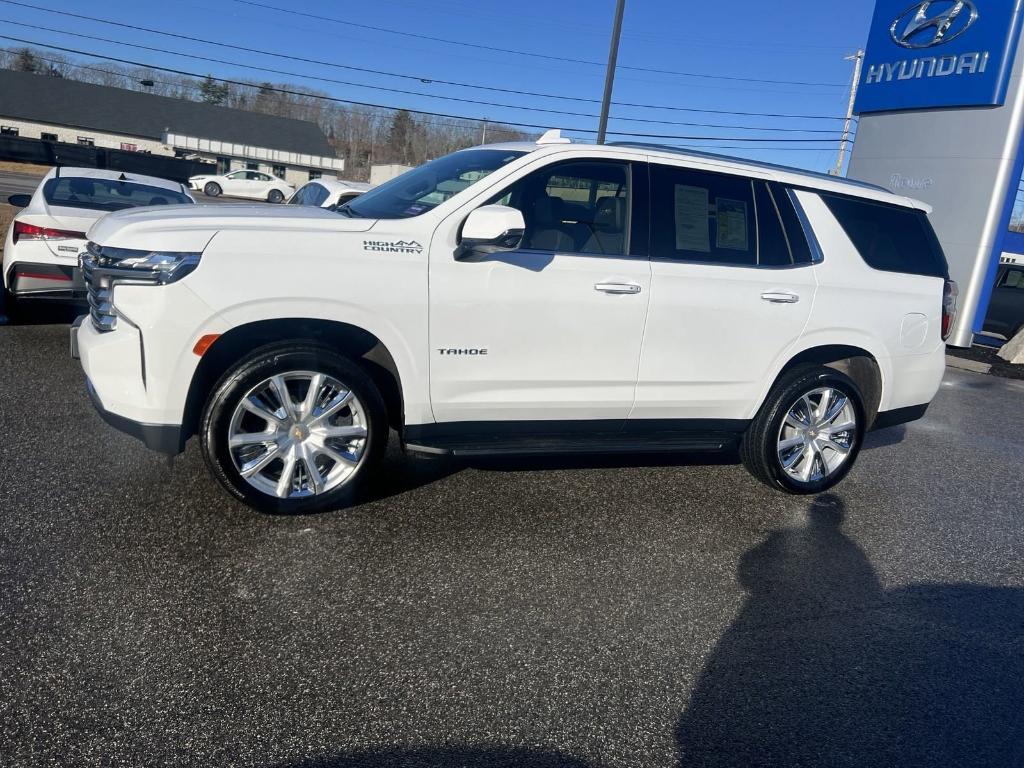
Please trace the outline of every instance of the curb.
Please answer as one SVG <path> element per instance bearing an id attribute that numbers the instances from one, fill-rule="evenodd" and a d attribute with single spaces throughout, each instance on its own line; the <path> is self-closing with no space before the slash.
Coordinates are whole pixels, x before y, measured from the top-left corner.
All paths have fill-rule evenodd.
<path id="1" fill-rule="evenodd" d="M 991 373 L 992 365 L 990 364 L 947 355 L 946 360 L 946 367 L 983 374 Z"/>

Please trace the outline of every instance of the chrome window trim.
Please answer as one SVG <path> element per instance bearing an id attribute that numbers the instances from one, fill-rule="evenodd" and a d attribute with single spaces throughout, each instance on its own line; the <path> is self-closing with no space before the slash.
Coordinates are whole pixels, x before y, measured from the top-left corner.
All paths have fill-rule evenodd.
<path id="1" fill-rule="evenodd" d="M 825 260 L 823 251 L 804 209 L 797 197 L 796 192 L 792 187 L 786 187 L 787 193 L 793 205 L 797 215 L 811 251 L 811 265 L 821 264 Z"/>

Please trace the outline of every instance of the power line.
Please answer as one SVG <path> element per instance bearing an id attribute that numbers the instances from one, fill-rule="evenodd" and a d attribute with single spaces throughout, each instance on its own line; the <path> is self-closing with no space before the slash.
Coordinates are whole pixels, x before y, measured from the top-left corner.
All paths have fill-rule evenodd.
<path id="1" fill-rule="evenodd" d="M 221 42 L 124 23 L 113 20 L 53 9 L 16 0 L 0 0 L 0 3 L 38 10 L 49 13 L 118 27 L 134 31 L 138 31 L 250 53 L 309 64 L 421 82 L 455 87 L 542 98 L 600 104 L 599 99 L 506 88 L 439 79 L 425 76 L 391 72 L 256 49 L 234 44 Z M 668 105 L 657 105 L 627 102 L 613 102 L 613 106 L 747 117 L 762 117 L 788 119 L 844 121 L 845 117 L 837 116 L 808 115 L 691 108 Z"/>
<path id="2" fill-rule="evenodd" d="M 258 86 L 252 83 L 155 65 L 62 46 L 58 46 L 9 35 L 0 34 L 0 38 L 23 44 L 140 67 L 177 74 L 202 80 L 208 77 L 214 81 L 249 88 L 262 87 L 270 91 L 301 97 L 395 111 L 404 110 L 409 113 L 461 120 L 483 122 L 485 118 L 427 111 L 359 101 L 317 94 L 313 94 L 277 87 Z M 830 144 L 835 142 L 825 139 L 796 139 L 788 138 L 691 136 L 613 131 L 614 135 L 633 138 L 649 138 L 691 141 L 720 141 L 793 144 L 823 143 Z M 503 125 L 544 130 L 552 126 L 502 120 Z M 587 134 L 596 134 L 596 130 L 572 127 L 561 127 L 565 131 Z"/>
<path id="3" fill-rule="evenodd" d="M 596 114 L 527 106 L 512 105 L 496 102 L 433 94 L 389 87 L 372 85 L 251 65 L 195 54 L 185 53 L 152 46 L 112 39 L 104 37 L 0 18 L 0 22 L 65 35 L 165 54 L 279 75 L 367 89 L 479 105 L 567 116 L 597 119 Z M 748 131 L 811 134 L 826 134 L 838 141 L 840 135 L 838 130 L 737 126 L 733 125 L 611 116 L 613 120 L 635 123 L 725 129 L 737 131 Z"/>
<path id="4" fill-rule="evenodd" d="M 287 14 L 305 17 L 373 31 L 453 45 L 562 62 L 605 67 L 603 62 L 531 52 L 485 45 L 386 28 L 272 5 L 252 0 L 234 0 L 234 2 Z M 846 86 L 842 84 L 798 81 L 762 79 L 706 74 L 636 66 L 620 65 L 619 69 L 651 73 L 706 79 L 756 83 L 841 88 Z"/>

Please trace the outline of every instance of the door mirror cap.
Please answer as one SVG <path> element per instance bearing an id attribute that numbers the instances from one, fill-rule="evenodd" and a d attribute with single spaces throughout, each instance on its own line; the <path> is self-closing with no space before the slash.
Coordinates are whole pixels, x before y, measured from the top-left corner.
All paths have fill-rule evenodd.
<path id="1" fill-rule="evenodd" d="M 27 194 L 15 194 L 10 196 L 9 195 L 7 202 L 12 206 L 18 208 L 25 208 L 31 203 L 31 195 Z"/>
<path id="2" fill-rule="evenodd" d="M 486 205 L 475 210 L 468 216 L 463 225 L 460 243 L 455 253 L 455 258 L 459 260 L 491 253 L 514 250 L 520 246 L 525 230 L 525 222 L 522 212 L 514 208 L 500 205 Z"/>

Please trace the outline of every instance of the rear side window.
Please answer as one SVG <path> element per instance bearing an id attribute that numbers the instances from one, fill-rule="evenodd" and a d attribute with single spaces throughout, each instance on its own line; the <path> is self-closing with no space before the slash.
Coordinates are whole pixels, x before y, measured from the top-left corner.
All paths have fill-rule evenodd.
<path id="1" fill-rule="evenodd" d="M 756 267 L 787 267 L 812 263 L 811 251 L 787 190 L 778 184 L 738 176 L 678 167 L 652 164 L 652 257 L 710 264 Z"/>
<path id="2" fill-rule="evenodd" d="M 938 240 L 925 213 L 919 210 L 865 200 L 826 194 L 821 194 L 822 199 L 840 224 L 866 263 L 876 270 L 948 278 L 948 266 Z"/>

